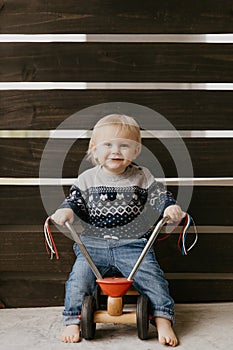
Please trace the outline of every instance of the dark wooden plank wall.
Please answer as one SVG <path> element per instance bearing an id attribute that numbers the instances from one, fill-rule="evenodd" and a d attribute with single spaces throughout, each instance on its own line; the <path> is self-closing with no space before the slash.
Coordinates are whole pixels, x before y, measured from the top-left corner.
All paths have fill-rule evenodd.
<path id="1" fill-rule="evenodd" d="M 233 78 L 232 58 L 233 54 L 233 45 L 229 44 L 178 44 L 139 43 L 142 49 L 138 50 L 138 43 L 79 43 L 77 48 L 77 43 L 42 43 L 7 43 L 1 45 L 0 57 L 1 75 L 0 81 L 31 81 L 35 82 L 52 81 L 81 81 L 94 82 L 99 81 L 114 82 L 165 82 L 169 81 L 182 82 L 231 82 Z"/>
<path id="2" fill-rule="evenodd" d="M 0 186 L 1 194 L 0 218 L 3 225 L 12 225 L 13 223 L 21 225 L 31 224 L 33 225 L 42 224 L 46 216 L 46 212 L 43 208 L 40 192 L 38 186 L 22 186 L 13 185 L 11 186 Z M 231 186 L 195 186 L 193 190 L 193 195 L 189 210 L 195 218 L 195 222 L 199 225 L 210 225 L 227 226 L 233 224 L 231 212 L 233 208 L 232 203 L 232 197 L 233 191 Z M 44 197 L 51 211 L 53 211 L 59 205 L 62 200 L 60 194 L 57 193 L 57 186 L 47 186 Z M 167 186 L 176 196 L 177 187 L 173 186 Z M 68 195 L 68 187 L 64 187 L 64 193 Z M 220 243 L 214 240 L 212 245 Z"/>
<path id="3" fill-rule="evenodd" d="M 47 140 L 42 138 L 38 139 L 29 138 L 25 139 L 16 139 L 12 142 L 11 138 L 0 139 L 0 172 L 2 177 L 14 177 L 16 172 L 18 177 L 39 177 L 39 169 L 41 157 Z M 194 173 L 196 177 L 227 177 L 233 173 L 233 165 L 230 159 L 229 153 L 224 151 L 228 148 L 232 150 L 233 144 L 233 139 L 199 138 L 194 141 L 193 139 L 183 139 L 191 157 Z M 66 156 L 63 168 L 63 176 L 67 178 L 73 178 L 77 176 L 80 165 L 85 156 L 88 145 L 88 139 L 78 139 L 72 146 Z M 177 177 L 177 171 L 175 163 L 166 147 L 158 140 L 150 139 L 143 139 L 143 145 L 153 153 L 161 165 L 164 171 L 165 177 Z M 70 140 L 54 140 L 47 155 L 48 161 L 56 159 L 58 160 L 63 156 L 64 148 L 70 144 Z M 165 142 L 179 152 L 179 148 L 173 139 L 164 139 Z M 53 172 L 54 178 L 59 171 L 60 164 L 55 162 Z M 144 165 L 143 156 L 138 158 L 140 164 Z M 185 157 L 184 150 L 180 152 L 180 158 Z"/>
<path id="4" fill-rule="evenodd" d="M 233 75 L 232 66 L 232 44 L 176 43 L 113 43 L 109 42 L 63 43 L 0 43 L 0 82 L 44 82 L 48 81 L 121 82 L 171 82 L 231 83 Z M 0 299 L 9 307 L 63 305 L 64 283 L 74 260 L 71 241 L 55 230 L 55 236 L 61 259 L 57 261 L 50 261 L 45 253 L 42 226 L 47 214 L 43 206 L 38 185 L 14 185 L 14 179 L 38 178 L 41 155 L 47 139 L 43 138 L 18 138 L 0 137 L 0 178 L 13 178 L 11 185 L 0 185 Z M 179 0 L 119 2 L 103 0 L 47 1 L 6 0 L 0 2 L 0 30 L 2 34 L 70 33 L 99 34 L 137 34 L 187 34 L 232 33 L 232 1 L 183 2 Z M 232 130 L 232 90 L 196 90 L 191 88 L 184 90 L 135 89 L 39 90 L 0 90 L 0 132 L 6 130 L 49 130 L 57 128 L 59 124 L 75 112 L 96 104 L 120 101 L 139 104 L 153 109 L 165 116 L 178 130 Z M 189 210 L 194 217 L 199 229 L 199 243 L 187 257 L 182 257 L 176 248 L 177 232 L 170 239 L 155 245 L 160 263 L 168 277 L 172 294 L 176 301 L 221 301 L 232 300 L 233 291 L 232 278 L 232 186 L 195 186 Z M 232 177 L 232 138 L 195 138 L 189 137 L 184 140 L 192 159 L 195 177 L 213 178 L 218 177 Z M 74 143 L 66 159 L 62 176 L 66 178 L 75 177 L 89 140 L 84 139 Z M 178 177 L 171 155 L 158 140 L 144 139 L 143 143 L 158 157 L 167 177 Z M 47 186 L 52 211 L 60 202 L 56 186 Z M 90 118 L 84 113 L 82 117 L 82 128 L 91 129 Z M 56 147 L 50 156 L 60 158 L 60 152 Z M 171 186 L 171 190 L 176 194 L 178 186 Z M 156 125 L 151 125 L 150 129 L 156 129 Z M 66 185 L 63 191 L 69 191 Z"/>
<path id="5" fill-rule="evenodd" d="M 177 90 L 129 90 L 127 92 L 127 100 L 125 90 L 48 90 L 44 91 L 30 90 L 27 91 L 21 90 L 0 91 L 0 128 L 10 130 L 30 129 L 49 130 L 55 128 L 69 116 L 90 106 L 90 100 L 93 105 L 110 102 L 121 101 L 125 101 L 129 103 L 135 103 L 146 106 L 156 111 L 167 118 L 174 126 L 177 130 L 227 130 L 232 128 L 232 111 L 231 106 L 233 98 L 233 91 L 229 91 L 185 90 L 181 91 Z M 88 129 L 92 126 L 89 118 L 82 118 L 82 126 Z"/>
<path id="6" fill-rule="evenodd" d="M 78 0 L 70 0 L 65 2 L 62 0 L 56 0 L 56 6 L 53 0 L 30 1 L 24 0 L 0 0 L 1 20 L 1 33 L 55 33 L 127 33 L 179 33 L 229 33 L 232 25 L 232 2 L 228 0 L 221 1 L 217 0 L 207 0 L 200 2 L 194 0 L 186 2 L 182 0 L 166 0 L 161 3 L 153 0 L 146 0 L 142 2 L 139 0 L 135 0 L 132 7 L 132 0 L 126 0 L 122 2 L 115 0 L 110 2 L 107 0 L 90 0 L 86 1 Z"/>

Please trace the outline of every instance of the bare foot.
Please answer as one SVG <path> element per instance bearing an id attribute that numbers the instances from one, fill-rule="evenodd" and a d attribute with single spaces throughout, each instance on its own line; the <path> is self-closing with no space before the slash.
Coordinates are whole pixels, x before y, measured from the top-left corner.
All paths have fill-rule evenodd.
<path id="1" fill-rule="evenodd" d="M 75 324 L 73 325 L 67 325 L 64 330 L 61 337 L 61 341 L 67 343 L 77 343 L 81 341 L 80 332 L 80 325 Z"/>
<path id="2" fill-rule="evenodd" d="M 158 332 L 158 336 L 159 342 L 163 345 L 169 345 L 173 347 L 177 346 L 178 344 L 178 340 L 172 328 L 170 320 L 164 318 L 158 317 L 156 317 L 155 320 Z"/>

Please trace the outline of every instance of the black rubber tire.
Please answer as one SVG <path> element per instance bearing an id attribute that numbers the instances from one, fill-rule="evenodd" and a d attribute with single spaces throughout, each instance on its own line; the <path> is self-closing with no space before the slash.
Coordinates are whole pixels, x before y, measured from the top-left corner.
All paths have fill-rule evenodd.
<path id="1" fill-rule="evenodd" d="M 96 303 L 96 310 L 99 310 L 101 307 L 101 290 L 98 284 L 95 289 L 94 296 Z"/>
<path id="2" fill-rule="evenodd" d="M 137 319 L 137 325 L 138 335 L 139 339 L 144 340 L 148 339 L 149 319 L 149 310 L 148 312 L 149 304 L 148 297 L 144 295 L 140 295 L 137 299 L 137 309 L 136 313 Z"/>
<path id="3" fill-rule="evenodd" d="M 83 299 L 81 317 L 81 336 L 87 340 L 89 340 L 94 339 L 95 335 L 96 325 L 96 323 L 94 323 L 94 314 L 96 310 L 96 301 L 94 297 L 95 296 L 85 296 Z"/>

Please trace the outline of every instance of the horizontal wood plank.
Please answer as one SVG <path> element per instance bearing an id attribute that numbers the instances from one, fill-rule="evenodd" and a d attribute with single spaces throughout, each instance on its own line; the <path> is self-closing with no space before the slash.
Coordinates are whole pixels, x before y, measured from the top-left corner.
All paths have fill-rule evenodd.
<path id="1" fill-rule="evenodd" d="M 233 139 L 213 138 L 184 139 L 184 143 L 180 143 L 180 139 L 163 139 L 161 140 L 151 138 L 143 140 L 143 147 L 141 153 L 135 163 L 149 167 L 156 177 L 191 177 L 189 168 L 182 165 L 186 160 L 186 155 L 189 154 L 192 164 L 195 177 L 229 177 L 233 175 L 233 170 L 232 153 L 227 151 L 233 147 Z M 0 140 L 0 169 L 1 177 L 29 177 L 60 178 L 58 177 L 74 178 L 85 169 L 92 166 L 90 162 L 84 159 L 88 148 L 89 139 L 68 140 L 64 139 L 54 139 L 50 141 L 45 154 L 43 152 L 46 145 L 47 139 L 11 139 L 4 138 Z M 39 173 L 41 159 L 42 155 L 44 160 L 42 173 Z M 156 162 L 159 162 L 160 166 L 155 166 Z"/>
<path id="2" fill-rule="evenodd" d="M 195 278 L 192 280 L 168 280 L 169 282 L 170 292 L 176 303 L 177 302 L 211 302 L 232 301 L 233 285 L 233 280 L 223 279 L 218 280 L 218 278 L 210 280 L 206 279 L 202 280 L 196 279 Z"/>
<path id="3" fill-rule="evenodd" d="M 47 44 L 17 43 L 0 43 L 0 61 L 1 73 L 0 82 L 82 81 L 87 82 L 221 82 L 232 82 L 233 75 L 232 62 L 233 45 L 229 44 L 101 43 L 51 43 Z M 203 3 L 187 4 L 180 0 L 169 0 L 159 3 L 149 0 L 145 4 L 139 1 L 110 4 L 108 0 L 70 1 L 66 3 L 61 0 L 53 1 L 37 0 L 29 3 L 25 0 L 0 0 L 1 33 L 165 33 L 223 33 L 232 31 L 232 2 L 227 0 L 222 3 L 216 0 L 208 0 Z M 74 260 L 71 241 L 58 232 L 53 233 L 62 259 L 50 262 L 44 249 L 43 220 L 62 202 L 57 186 L 44 186 L 43 199 L 46 203 L 48 212 L 44 209 L 38 186 L 0 186 L 1 203 L 0 208 L 1 234 L 0 263 L 1 268 L 0 298 L 7 307 L 26 307 L 62 305 L 64 298 L 64 285 Z M 179 129 L 232 129 L 232 92 L 188 91 L 125 91 L 91 91 L 0 91 L 0 129 L 54 129 L 70 115 L 89 105 L 90 101 L 94 104 L 125 100 L 131 103 L 140 103 L 160 112 Z M 232 301 L 233 284 L 230 275 L 232 271 L 232 233 L 221 232 L 213 234 L 202 232 L 197 245 L 187 257 L 182 257 L 176 248 L 177 233 L 164 242 L 156 243 L 155 249 L 161 266 L 168 275 L 171 293 L 176 302 L 217 301 Z M 39 165 L 46 139 L 0 139 L 1 162 L 0 169 L 1 176 L 11 177 L 39 177 Z M 201 187 L 195 186 L 189 210 L 198 225 L 225 225 L 232 228 L 232 187 Z M 231 139 L 187 139 L 185 142 L 193 160 L 194 176 L 232 176 Z M 79 140 L 72 146 L 64 164 L 63 177 L 75 177 L 86 150 L 89 140 Z M 176 177 L 177 173 L 172 158 L 158 140 L 143 140 L 145 146 L 155 153 L 167 177 Z M 50 154 L 55 161 L 60 159 L 62 151 L 55 147 Z M 79 118 L 90 127 L 90 117 L 84 113 Z M 8 224 L 15 225 L 18 229 L 8 230 Z M 177 187 L 170 187 L 173 193 L 177 193 Z M 32 225 L 42 225 L 36 231 Z M 20 229 L 19 225 L 26 225 L 27 229 Z M 68 194 L 68 187 L 64 187 L 65 193 Z"/>
<path id="4" fill-rule="evenodd" d="M 233 234 L 228 234 L 228 235 L 220 233 L 215 236 L 212 234 L 207 234 L 199 233 L 199 239 L 195 247 L 189 252 L 187 256 L 182 256 L 177 247 L 178 236 L 176 235 L 169 238 L 166 241 L 156 242 L 155 247 L 156 255 L 160 265 L 165 272 L 203 272 L 210 273 L 221 272 L 232 273 L 233 260 L 232 256 L 233 238 Z M 187 240 L 190 239 L 189 243 L 193 242 L 194 236 L 190 234 L 190 237 L 187 237 Z"/>
<path id="5" fill-rule="evenodd" d="M 0 186 L 0 195 L 1 199 L 0 206 L 0 221 L 2 225 L 35 225 L 40 224 L 42 225 L 46 217 L 52 213 L 61 203 L 64 199 L 65 195 L 59 191 L 59 186 L 43 186 L 43 199 L 46 206 L 47 214 L 42 204 L 40 192 L 38 186 Z M 190 206 L 188 210 L 193 217 L 197 225 L 209 225 L 232 226 L 233 222 L 232 214 L 233 208 L 232 200 L 233 192 L 233 187 L 217 187 L 213 186 L 209 187 L 199 187 L 194 187 Z M 185 196 L 191 189 L 187 186 L 179 188 L 183 191 L 184 198 L 179 203 L 183 205 L 182 201 L 185 200 Z M 168 187 L 176 197 L 177 187 Z M 65 194 L 69 193 L 67 186 L 65 189 Z"/>
<path id="6" fill-rule="evenodd" d="M 57 273 L 56 279 L 52 276 L 47 274 L 45 277 L 41 274 L 33 277 L 27 274 L 23 276 L 19 276 L 19 272 L 13 276 L 11 274 L 10 279 L 8 274 L 1 274 L 1 280 L 0 291 L 1 299 L 7 308 L 16 307 L 29 307 L 52 306 L 56 306 L 63 305 L 64 303 L 65 280 L 67 276 L 62 275 L 62 279 Z"/>
<path id="7" fill-rule="evenodd" d="M 46 273 L 42 274 L 34 274 L 7 273 L 5 274 L 1 274 L 1 280 L 0 293 L 2 300 L 7 307 L 29 307 L 60 306 L 64 305 L 65 280 L 67 279 L 67 275 Z M 176 303 L 183 302 L 215 302 L 232 301 L 233 281 L 232 279 L 228 278 L 227 274 L 223 274 L 222 278 L 217 275 L 213 275 L 212 279 L 203 277 L 201 278 L 196 277 L 189 274 L 189 279 L 184 278 L 178 279 L 172 275 L 167 277 L 169 282 L 170 292 Z"/>
<path id="8" fill-rule="evenodd" d="M 232 109 L 233 91 L 177 91 L 127 90 L 127 94 L 125 90 L 67 90 L 17 91 L 0 91 L 0 101 L 1 105 L 0 114 L 0 129 L 15 130 L 17 129 L 48 130 L 57 128 L 61 123 L 75 113 L 80 123 L 80 128 L 87 129 L 91 129 L 94 123 L 93 118 L 88 113 L 88 108 L 91 106 L 119 101 L 126 103 L 140 105 L 150 108 L 160 114 L 171 123 L 179 130 L 220 130 L 233 128 Z M 146 125 L 148 129 L 166 128 L 166 125 L 154 125 L 152 118 L 151 124 Z M 101 117 L 105 113 L 103 104 L 102 114 L 97 116 Z"/>
<path id="9" fill-rule="evenodd" d="M 50 259 L 50 255 L 47 254 L 45 244 L 43 229 L 43 224 L 41 228 L 35 232 L 32 227 L 31 232 L 22 232 L 20 226 L 18 226 L 18 232 L 9 232 L 7 226 L 5 228 L 5 232 L 1 232 L 1 238 L 0 261 L 1 271 L 36 272 L 45 272 L 69 273 L 74 262 L 75 258 L 74 253 L 72 248 L 73 244 L 72 240 L 66 237 L 61 233 L 53 232 L 53 236 L 59 253 L 59 260 L 54 259 L 52 262 Z M 30 225 L 28 225 L 30 231 Z"/>
<path id="10" fill-rule="evenodd" d="M 134 1 L 127 0 L 121 3 L 113 0 L 110 4 L 108 0 L 90 0 L 86 1 L 78 0 L 70 0 L 67 2 L 60 0 L 53 1 L 49 0 L 30 1 L 30 5 L 27 0 L 0 0 L 0 9 L 1 31 L 3 33 L 213 33 L 230 32 L 232 28 L 232 2 L 229 0 L 220 1 L 216 0 L 206 0 L 203 2 L 185 2 L 181 0 L 168 0 L 161 2 L 150 0 L 142 2 L 138 0 Z"/>
<path id="11" fill-rule="evenodd" d="M 45 250 L 43 227 L 36 231 L 32 228 L 30 232 L 30 224 L 27 231 L 23 231 L 20 226 L 16 226 L 15 232 L 9 231 L 7 226 L 1 228 L 0 270 L 6 272 L 29 272 L 42 273 L 46 271 L 48 273 L 70 273 L 75 257 L 72 248 L 73 241 L 61 233 L 56 231 L 52 225 L 51 227 L 58 251 L 60 259 L 51 261 Z M 216 234 L 199 232 L 199 240 L 195 247 L 189 252 L 187 256 L 182 256 L 177 247 L 179 233 L 173 233 L 169 238 L 164 241 L 157 241 L 155 245 L 155 250 L 157 258 L 161 267 L 165 272 L 182 273 L 232 273 L 232 255 L 233 233 L 220 233 Z M 191 229 L 187 237 L 187 247 L 193 242 L 194 236 Z"/>
<path id="12" fill-rule="evenodd" d="M 25 43 L 0 43 L 0 50 L 1 82 L 23 82 L 30 81 L 34 82 L 53 81 L 110 82 L 206 82 L 232 82 L 233 76 L 232 60 L 233 50 L 233 44 L 166 44 L 104 43 Z"/>

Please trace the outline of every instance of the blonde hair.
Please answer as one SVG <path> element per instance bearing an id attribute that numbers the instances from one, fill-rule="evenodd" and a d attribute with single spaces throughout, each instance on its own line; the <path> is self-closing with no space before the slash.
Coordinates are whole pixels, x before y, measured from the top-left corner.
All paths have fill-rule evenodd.
<path id="1" fill-rule="evenodd" d="M 92 135 L 90 140 L 88 149 L 87 154 L 87 158 L 92 161 L 93 164 L 98 164 L 98 160 L 94 157 L 93 152 L 93 145 L 95 145 L 97 140 L 99 131 L 100 131 L 103 126 L 111 126 L 115 127 L 116 137 L 122 134 L 123 133 L 127 133 L 131 134 L 134 140 L 140 145 L 141 145 L 141 137 L 140 128 L 138 124 L 135 120 L 135 119 L 129 116 L 122 114 L 111 114 L 104 117 L 103 117 L 97 122 L 93 129 Z"/>

